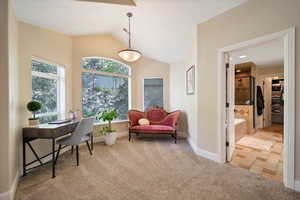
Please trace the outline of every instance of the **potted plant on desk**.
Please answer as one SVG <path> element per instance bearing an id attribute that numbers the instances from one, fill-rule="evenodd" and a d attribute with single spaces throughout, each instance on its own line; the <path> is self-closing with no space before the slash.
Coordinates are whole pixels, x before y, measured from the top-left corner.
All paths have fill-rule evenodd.
<path id="1" fill-rule="evenodd" d="M 100 132 L 105 138 L 105 144 L 107 145 L 111 145 L 115 144 L 116 138 L 117 137 L 116 130 L 113 130 L 111 126 L 111 122 L 118 117 L 118 114 L 116 110 L 108 110 L 100 113 L 99 114 L 96 118 L 97 120 L 101 120 L 105 122 L 108 121 L 108 125 L 104 125 L 101 129 Z"/>
<path id="2" fill-rule="evenodd" d="M 36 101 L 31 101 L 27 104 L 27 108 L 31 113 L 32 111 L 33 117 L 31 118 L 29 118 L 29 124 L 30 126 L 34 126 L 38 124 L 39 122 L 39 118 L 36 117 L 36 112 L 40 110 L 42 106 L 42 104 Z"/>

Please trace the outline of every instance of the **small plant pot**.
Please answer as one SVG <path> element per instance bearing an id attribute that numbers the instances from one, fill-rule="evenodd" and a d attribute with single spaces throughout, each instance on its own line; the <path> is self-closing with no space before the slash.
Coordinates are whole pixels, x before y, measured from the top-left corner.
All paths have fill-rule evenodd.
<path id="1" fill-rule="evenodd" d="M 110 132 L 112 133 L 108 133 L 105 137 L 105 144 L 107 145 L 111 145 L 115 144 L 117 136 L 116 132 Z"/>
<path id="2" fill-rule="evenodd" d="M 39 119 L 29 119 L 29 126 L 35 126 L 39 124 Z"/>

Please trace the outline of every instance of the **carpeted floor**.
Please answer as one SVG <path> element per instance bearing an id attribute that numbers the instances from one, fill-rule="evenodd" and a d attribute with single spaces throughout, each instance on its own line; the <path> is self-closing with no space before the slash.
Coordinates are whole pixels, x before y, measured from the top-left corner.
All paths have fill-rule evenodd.
<path id="1" fill-rule="evenodd" d="M 75 156 L 67 152 L 60 157 L 57 166 L 57 177 L 52 180 L 50 166 L 42 168 L 30 173 L 24 178 L 21 179 L 17 189 L 16 200 L 23 200 L 141 200 L 165 200 L 169 199 L 176 200 L 217 200 L 221 199 L 240 200 L 293 200 L 300 199 L 300 194 L 285 188 L 281 183 L 269 180 L 245 170 L 232 166 L 228 164 L 224 165 L 216 163 L 195 155 L 185 140 L 179 140 L 178 144 L 174 144 L 172 139 L 158 139 L 145 138 L 143 139 L 136 139 L 130 143 L 125 139 L 118 140 L 116 145 L 109 147 L 102 144 L 95 144 L 94 156 L 90 156 L 85 146 L 80 149 L 81 158 L 79 167 L 74 166 L 76 163 Z"/>

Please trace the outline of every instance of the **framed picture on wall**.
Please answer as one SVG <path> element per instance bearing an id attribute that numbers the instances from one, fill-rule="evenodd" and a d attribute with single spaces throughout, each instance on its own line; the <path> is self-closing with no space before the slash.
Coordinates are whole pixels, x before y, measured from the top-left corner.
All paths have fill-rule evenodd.
<path id="1" fill-rule="evenodd" d="M 193 95 L 195 91 L 195 65 L 191 66 L 186 72 L 186 94 L 189 95 Z"/>

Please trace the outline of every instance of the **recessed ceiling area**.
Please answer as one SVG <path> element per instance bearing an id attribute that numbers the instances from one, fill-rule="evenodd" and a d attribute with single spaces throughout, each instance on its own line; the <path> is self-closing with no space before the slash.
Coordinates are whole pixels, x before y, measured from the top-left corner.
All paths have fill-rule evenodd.
<path id="1" fill-rule="evenodd" d="M 67 34 L 74 35 L 92 34 L 101 33 L 99 34 L 110 33 L 120 40 L 127 44 L 127 35 L 121 30 L 128 25 L 126 14 L 128 12 L 133 12 L 132 25 L 133 48 L 137 49 L 147 56 L 162 61 L 169 63 L 185 61 L 190 55 L 196 33 L 196 25 L 239 5 L 246 2 L 248 0 L 134 0 L 136 6 L 130 6 L 72 0 L 15 0 L 16 14 L 19 20 L 48 29 Z"/>
<path id="2" fill-rule="evenodd" d="M 258 68 L 273 67 L 283 67 L 284 61 L 284 45 L 283 40 L 274 40 L 269 42 L 260 44 L 255 46 L 253 46 L 240 50 L 231 52 L 230 54 L 231 60 L 233 63 L 238 64 L 247 62 L 251 62 L 255 63 Z"/>

